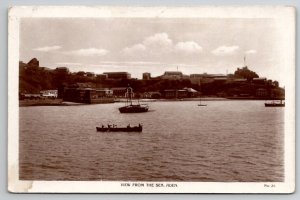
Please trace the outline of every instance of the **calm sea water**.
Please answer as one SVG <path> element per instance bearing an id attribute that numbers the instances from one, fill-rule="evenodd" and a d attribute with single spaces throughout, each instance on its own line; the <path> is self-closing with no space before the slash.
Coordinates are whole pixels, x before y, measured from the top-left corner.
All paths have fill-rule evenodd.
<path id="1" fill-rule="evenodd" d="M 224 182 L 235 181 L 284 181 L 283 143 L 284 135 L 284 108 L 264 108 L 264 101 L 208 101 L 206 107 L 197 107 L 198 102 L 191 102 L 179 101 L 177 102 L 155 102 L 149 103 L 151 111 L 146 113 L 134 114 L 120 114 L 117 108 L 123 105 L 122 103 L 74 106 L 44 107 L 20 107 L 20 179 L 31 180 L 83 180 L 180 181 L 220 181 Z M 106 133 L 96 132 L 96 126 L 113 122 L 119 126 L 143 124 L 143 133 Z"/>

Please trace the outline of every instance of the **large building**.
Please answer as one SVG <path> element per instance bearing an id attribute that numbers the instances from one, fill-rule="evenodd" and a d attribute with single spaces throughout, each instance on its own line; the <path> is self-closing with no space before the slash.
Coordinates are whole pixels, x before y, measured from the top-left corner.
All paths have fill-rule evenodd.
<path id="1" fill-rule="evenodd" d="M 210 83 L 216 81 L 226 81 L 227 79 L 227 75 L 221 74 L 210 74 L 204 73 L 202 74 L 192 74 L 190 75 L 190 79 L 192 84 L 196 84 L 199 85 L 205 83 Z"/>
<path id="2" fill-rule="evenodd" d="M 97 74 L 96 77 L 96 79 L 100 80 L 104 80 L 107 79 L 108 75 L 106 74 Z"/>
<path id="3" fill-rule="evenodd" d="M 190 77 L 188 76 L 183 74 L 182 72 L 178 71 L 167 71 L 162 75 L 161 74 L 160 78 L 165 79 L 172 80 L 187 79 Z"/>
<path id="4" fill-rule="evenodd" d="M 118 87 L 114 88 L 111 88 L 112 92 L 114 97 L 125 97 L 125 95 L 127 91 L 127 87 Z"/>
<path id="5" fill-rule="evenodd" d="M 114 99 L 112 97 L 112 93 L 110 90 L 106 89 L 102 89 L 84 88 L 66 88 L 64 89 L 63 100 L 66 101 L 81 103 L 93 104 L 100 103 L 114 103 Z"/>
<path id="6" fill-rule="evenodd" d="M 131 74 L 127 72 L 104 72 L 103 74 L 107 75 L 107 78 L 110 79 L 119 79 L 117 80 L 122 79 L 129 79 L 131 78 Z"/>

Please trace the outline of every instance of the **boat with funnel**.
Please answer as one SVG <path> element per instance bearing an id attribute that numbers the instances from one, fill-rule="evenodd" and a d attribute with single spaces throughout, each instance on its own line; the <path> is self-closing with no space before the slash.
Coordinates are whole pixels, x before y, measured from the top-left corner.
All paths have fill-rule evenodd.
<path id="1" fill-rule="evenodd" d="M 285 107 L 285 101 L 284 103 L 281 99 L 280 102 L 276 101 L 269 102 L 265 103 L 265 107 Z"/>

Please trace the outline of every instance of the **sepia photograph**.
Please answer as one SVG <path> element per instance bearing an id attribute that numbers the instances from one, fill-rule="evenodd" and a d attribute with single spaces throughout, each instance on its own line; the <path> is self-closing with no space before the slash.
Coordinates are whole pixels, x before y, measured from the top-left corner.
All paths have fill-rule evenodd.
<path id="1" fill-rule="evenodd" d="M 295 9 L 287 6 L 241 7 L 95 7 L 26 6 L 9 8 L 9 82 L 8 157 L 9 161 L 8 188 L 10 192 L 155 193 L 293 193 L 295 184 Z"/>

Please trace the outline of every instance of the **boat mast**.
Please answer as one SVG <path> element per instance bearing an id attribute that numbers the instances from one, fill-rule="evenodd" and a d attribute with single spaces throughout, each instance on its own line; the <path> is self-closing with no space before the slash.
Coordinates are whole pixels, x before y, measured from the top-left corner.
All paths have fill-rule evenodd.
<path id="1" fill-rule="evenodd" d="M 129 87 L 128 90 L 129 100 L 131 106 L 132 104 L 132 98 L 133 92 L 131 87 Z"/>
<path id="2" fill-rule="evenodd" d="M 129 105 L 129 102 L 131 106 L 132 105 L 131 98 L 131 92 L 132 90 L 129 86 L 128 84 L 128 88 L 127 86 L 125 97 L 126 97 L 126 106 Z"/>

